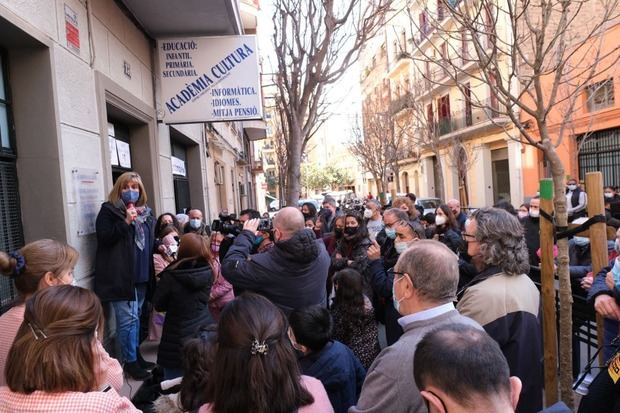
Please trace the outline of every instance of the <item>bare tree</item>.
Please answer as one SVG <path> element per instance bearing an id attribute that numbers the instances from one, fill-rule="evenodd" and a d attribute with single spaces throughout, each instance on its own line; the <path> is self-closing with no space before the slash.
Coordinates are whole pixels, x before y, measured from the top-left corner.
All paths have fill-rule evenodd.
<path id="1" fill-rule="evenodd" d="M 326 88 L 339 79 L 358 58 L 361 46 L 373 35 L 382 22 L 392 0 L 274 0 L 274 19 L 275 27 L 273 39 L 277 56 L 278 72 L 276 82 L 283 105 L 287 128 L 284 135 L 287 149 L 286 198 L 289 204 L 296 202 L 300 194 L 300 167 L 305 147 L 309 140 L 317 130 L 321 120 L 325 115 L 326 102 L 325 97 Z"/>
<path id="2" fill-rule="evenodd" d="M 394 126 L 394 120 L 389 110 L 382 110 L 378 102 L 371 102 L 364 105 L 362 128 L 358 125 L 353 128 L 354 140 L 348 144 L 348 149 L 357 159 L 364 169 L 371 173 L 375 182 L 382 203 L 386 202 L 385 194 L 388 188 L 388 178 L 393 172 L 395 179 L 398 179 L 398 162 L 403 156 L 402 152 L 404 140 L 402 133 L 395 133 Z"/>
<path id="3" fill-rule="evenodd" d="M 276 157 L 277 170 L 279 207 L 281 208 L 285 205 L 284 203 L 286 191 L 287 175 L 286 173 L 288 165 L 288 154 L 286 134 L 287 128 L 287 119 L 284 113 L 282 100 L 277 96 L 275 100 L 277 118 L 275 122 L 274 139 L 274 146 Z"/>
<path id="4" fill-rule="evenodd" d="M 618 0 L 606 0 L 587 2 L 576 0 L 492 0 L 458 1 L 440 0 L 438 10 L 428 10 L 426 2 L 409 1 L 408 10 L 416 8 L 424 12 L 424 19 L 410 14 L 410 21 L 416 49 L 410 57 L 423 64 L 429 62 L 442 71 L 441 81 L 435 76 L 427 76 L 428 80 L 450 86 L 458 86 L 465 95 L 464 79 L 486 85 L 491 98 L 472 95 L 470 104 L 488 114 L 488 118 L 506 131 L 510 138 L 538 149 L 544 153 L 554 184 L 555 225 L 566 228 L 568 219 L 565 192 L 566 171 L 557 150 L 570 128 L 570 120 L 586 88 L 616 62 L 619 46 L 603 48 L 601 39 L 607 29 L 617 20 Z M 571 365 L 572 343 L 572 299 L 569 272 L 568 239 L 559 239 L 558 274 L 560 282 L 560 383 L 561 397 L 569 406 L 573 406 Z M 549 123 L 559 124 L 557 130 L 550 131 Z M 509 119 L 510 125 L 503 123 L 498 119 Z"/>

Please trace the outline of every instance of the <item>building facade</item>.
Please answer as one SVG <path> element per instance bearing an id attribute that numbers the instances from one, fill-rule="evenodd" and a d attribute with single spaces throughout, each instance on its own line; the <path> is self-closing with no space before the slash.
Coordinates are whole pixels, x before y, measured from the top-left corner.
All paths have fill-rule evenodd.
<path id="1" fill-rule="evenodd" d="M 5 1 L 0 4 L 0 206 L 0 250 L 13 251 L 28 242 L 42 238 L 54 238 L 76 247 L 81 255 L 75 274 L 78 283 L 88 286 L 93 270 L 96 241 L 93 225 L 99 206 L 107 197 L 117 176 L 130 169 L 142 176 L 154 214 L 183 212 L 190 207 L 202 209 L 208 222 L 223 209 L 233 212 L 256 205 L 253 170 L 253 140 L 264 138 L 264 126 L 256 122 L 201 123 L 177 125 L 164 125 L 157 57 L 156 39 L 162 37 L 255 34 L 258 5 L 255 1 L 178 2 L 135 0 L 66 0 L 62 1 L 35 0 L 31 1 Z M 12 297 L 11 283 L 1 280 L 0 295 L 3 307 Z"/>

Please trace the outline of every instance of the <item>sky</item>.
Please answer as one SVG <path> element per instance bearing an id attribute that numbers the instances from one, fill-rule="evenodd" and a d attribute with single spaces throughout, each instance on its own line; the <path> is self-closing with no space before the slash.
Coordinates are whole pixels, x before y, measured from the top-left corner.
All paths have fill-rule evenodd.
<path id="1" fill-rule="evenodd" d="M 335 83 L 331 86 L 327 96 L 330 103 L 328 111 L 327 129 L 330 140 L 345 142 L 352 138 L 351 133 L 352 122 L 361 112 L 361 91 L 359 83 L 360 70 L 357 62 Z M 258 16 L 258 25 L 257 34 L 264 73 L 272 73 L 276 71 L 277 63 L 272 41 L 273 29 L 273 9 L 271 0 L 261 0 L 260 5 L 261 9 Z"/>

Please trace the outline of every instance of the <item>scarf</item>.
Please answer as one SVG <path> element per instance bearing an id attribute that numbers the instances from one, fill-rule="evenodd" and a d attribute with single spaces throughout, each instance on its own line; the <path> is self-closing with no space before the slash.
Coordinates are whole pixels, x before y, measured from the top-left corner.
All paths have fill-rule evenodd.
<path id="1" fill-rule="evenodd" d="M 145 223 L 151 215 L 151 209 L 145 205 L 146 206 L 135 207 L 137 213 L 137 217 L 132 223 L 134 230 L 134 241 L 136 245 L 140 251 L 144 250 L 146 242 L 145 228 L 146 224 Z M 115 206 L 125 213 L 127 209 L 126 206 L 122 200 L 118 200 L 115 204 Z"/>

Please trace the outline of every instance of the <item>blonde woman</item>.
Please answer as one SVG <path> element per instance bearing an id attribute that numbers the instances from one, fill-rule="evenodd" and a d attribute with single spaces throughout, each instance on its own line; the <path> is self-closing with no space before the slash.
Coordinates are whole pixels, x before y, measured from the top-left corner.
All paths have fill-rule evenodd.
<path id="1" fill-rule="evenodd" d="M 116 335 L 122 358 L 125 374 L 137 380 L 144 380 L 150 376 L 147 369 L 155 366 L 143 360 L 139 352 L 140 313 L 148 285 L 153 273 L 154 218 L 147 204 L 147 195 L 140 176 L 134 172 L 125 172 L 118 178 L 108 197 L 107 202 L 103 203 L 96 222 L 97 246 L 94 289 L 103 303 L 111 302 L 116 320 Z"/>

